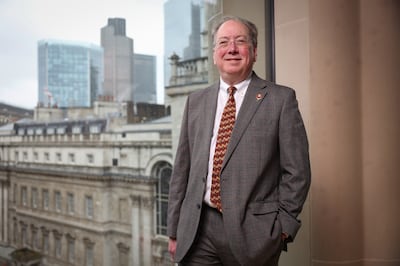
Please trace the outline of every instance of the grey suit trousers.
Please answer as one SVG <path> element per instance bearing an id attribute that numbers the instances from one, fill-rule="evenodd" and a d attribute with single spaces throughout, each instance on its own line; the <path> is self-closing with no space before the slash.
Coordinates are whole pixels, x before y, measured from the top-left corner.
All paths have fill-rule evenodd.
<path id="1" fill-rule="evenodd" d="M 230 248 L 223 222 L 223 214 L 214 208 L 210 207 L 206 204 L 203 204 L 200 225 L 194 242 L 188 253 L 179 265 L 182 266 L 202 266 L 206 265 L 223 266 L 240 266 L 240 263 L 236 259 Z M 260 262 L 260 264 L 255 266 L 277 266 L 280 255 L 280 253 L 267 262 Z"/>

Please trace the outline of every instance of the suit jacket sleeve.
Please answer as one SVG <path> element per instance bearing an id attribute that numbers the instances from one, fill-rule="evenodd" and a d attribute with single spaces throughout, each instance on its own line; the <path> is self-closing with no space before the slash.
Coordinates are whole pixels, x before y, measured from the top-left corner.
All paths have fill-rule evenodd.
<path id="1" fill-rule="evenodd" d="M 308 143 L 305 128 L 298 108 L 298 104 L 294 91 L 290 89 L 290 93 L 284 102 L 281 110 L 279 130 L 279 142 L 281 169 L 281 181 L 279 187 L 279 204 L 280 208 L 279 215 L 279 219 L 282 225 L 282 230 L 290 235 L 292 241 L 295 237 L 297 232 L 300 227 L 300 222 L 297 217 L 301 211 L 309 189 L 311 176 L 308 148 Z"/>
<path id="2" fill-rule="evenodd" d="M 167 220 L 167 233 L 169 237 L 176 238 L 177 230 L 182 202 L 185 196 L 188 181 L 190 166 L 190 150 L 188 132 L 188 113 L 189 97 L 186 102 L 185 108 L 181 125 L 181 129 L 179 141 L 176 153 L 175 161 L 174 166 L 171 177 L 169 189 L 168 213 Z"/>

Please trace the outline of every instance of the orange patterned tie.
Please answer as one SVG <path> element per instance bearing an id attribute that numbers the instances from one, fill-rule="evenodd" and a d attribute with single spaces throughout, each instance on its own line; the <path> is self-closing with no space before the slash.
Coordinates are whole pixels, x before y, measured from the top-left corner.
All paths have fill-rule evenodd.
<path id="1" fill-rule="evenodd" d="M 215 151 L 213 161 L 212 181 L 211 190 L 211 196 L 210 200 L 216 207 L 220 211 L 222 211 L 221 203 L 220 186 L 220 174 L 223 161 L 230 138 L 233 128 L 235 122 L 236 106 L 234 96 L 236 89 L 235 87 L 228 88 L 229 96 L 228 100 L 224 108 L 219 128 L 218 133 Z"/>

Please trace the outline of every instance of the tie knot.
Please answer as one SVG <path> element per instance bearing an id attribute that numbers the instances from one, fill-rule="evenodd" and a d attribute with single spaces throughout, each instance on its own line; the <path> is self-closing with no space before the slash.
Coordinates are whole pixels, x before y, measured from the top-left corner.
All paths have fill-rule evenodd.
<path id="1" fill-rule="evenodd" d="M 235 93 L 237 89 L 234 87 L 232 86 L 228 88 L 228 92 L 231 97 L 234 93 Z"/>

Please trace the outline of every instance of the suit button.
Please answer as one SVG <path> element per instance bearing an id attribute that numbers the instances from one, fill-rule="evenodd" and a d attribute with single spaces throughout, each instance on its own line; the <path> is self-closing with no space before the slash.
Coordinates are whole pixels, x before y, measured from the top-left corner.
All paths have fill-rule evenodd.
<path id="1" fill-rule="evenodd" d="M 198 204 L 196 205 L 198 209 L 201 209 L 201 204 Z"/>

